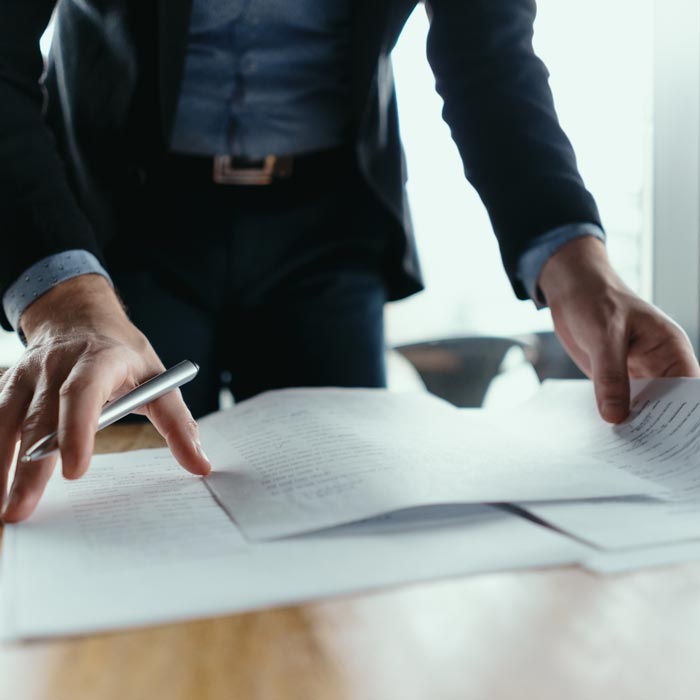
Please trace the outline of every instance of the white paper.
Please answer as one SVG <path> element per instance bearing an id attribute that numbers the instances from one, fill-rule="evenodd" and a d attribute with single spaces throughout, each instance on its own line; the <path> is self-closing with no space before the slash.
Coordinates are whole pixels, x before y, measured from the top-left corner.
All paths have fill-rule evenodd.
<path id="1" fill-rule="evenodd" d="M 76 482 L 52 479 L 35 515 L 28 522 L 6 527 L 3 555 L 2 605 L 7 613 L 5 635 L 17 639 L 84 633 L 218 615 L 409 582 L 478 572 L 567 563 L 584 559 L 591 551 L 565 537 L 488 506 L 457 506 L 420 509 L 295 538 L 263 543 L 247 543 L 234 523 L 211 497 L 203 480 L 185 473 L 165 450 L 148 450 L 95 457 L 87 476 Z"/>
<path id="2" fill-rule="evenodd" d="M 522 408 L 521 430 L 526 430 L 528 435 L 540 434 L 542 439 L 567 442 L 572 452 L 588 454 L 606 462 L 613 468 L 638 475 L 665 488 L 659 499 L 627 498 L 569 503 L 523 504 L 524 508 L 549 523 L 600 547 L 614 549 L 700 538 L 700 379 L 660 379 L 633 383 L 632 417 L 617 429 L 607 425 L 597 416 L 592 385 L 588 382 L 547 382 L 537 397 Z"/>
<path id="3" fill-rule="evenodd" d="M 660 546 L 636 548 L 620 551 L 602 552 L 592 555 L 584 562 L 584 566 L 590 570 L 603 574 L 610 574 L 623 573 L 644 568 L 666 566 L 690 562 L 700 561 L 700 540 L 686 542 L 670 543 Z"/>
<path id="4" fill-rule="evenodd" d="M 591 459 L 578 463 L 570 457 L 529 442 L 526 436 L 510 439 L 508 426 L 493 424 L 480 415 L 462 412 L 428 394 L 396 394 L 378 390 L 299 389 L 270 392 L 200 421 L 202 437 L 215 469 L 208 481 L 212 490 L 250 539 L 267 539 L 311 531 L 397 510 L 429 504 L 525 501 L 656 493 L 658 486 Z"/>

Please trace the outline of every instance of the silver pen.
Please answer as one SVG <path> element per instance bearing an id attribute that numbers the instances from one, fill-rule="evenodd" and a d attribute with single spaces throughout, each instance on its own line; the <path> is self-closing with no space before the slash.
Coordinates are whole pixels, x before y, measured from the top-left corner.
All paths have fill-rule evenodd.
<path id="1" fill-rule="evenodd" d="M 139 385 L 123 396 L 105 405 L 101 413 L 97 427 L 98 431 L 112 424 L 139 408 L 190 381 L 197 375 L 199 368 L 196 363 L 189 360 L 185 360 Z M 53 432 L 39 440 L 29 447 L 21 458 L 22 462 L 26 463 L 38 460 L 58 451 L 57 433 Z"/>

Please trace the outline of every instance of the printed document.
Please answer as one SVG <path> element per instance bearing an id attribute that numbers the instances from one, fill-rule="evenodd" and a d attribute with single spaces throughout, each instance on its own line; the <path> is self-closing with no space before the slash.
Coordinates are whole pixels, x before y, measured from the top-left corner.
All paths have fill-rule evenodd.
<path id="1" fill-rule="evenodd" d="M 664 487 L 660 499 L 630 498 L 561 503 L 521 504 L 526 510 L 555 526 L 601 548 L 611 549 L 633 547 L 700 538 L 700 379 L 658 379 L 633 382 L 633 400 L 631 417 L 617 428 L 606 424 L 597 416 L 592 384 L 585 381 L 547 382 L 536 397 L 520 409 L 519 429 L 531 437 L 539 435 L 543 443 L 558 446 L 566 442 L 573 455 L 586 454 L 605 462 L 612 468 L 634 474 Z"/>
<path id="2" fill-rule="evenodd" d="M 250 539 L 270 539 L 342 524 L 405 508 L 450 503 L 486 503 L 656 494 L 660 489 L 656 484 L 584 454 L 572 457 L 571 452 L 548 442 L 546 448 L 524 435 L 512 439 L 509 425 L 490 421 L 479 412 L 462 411 L 426 393 L 400 394 L 368 389 L 293 389 L 266 393 L 223 412 L 214 414 L 200 421 L 203 443 L 216 469 L 207 480 L 216 497 Z"/>
<path id="3" fill-rule="evenodd" d="M 34 516 L 26 523 L 5 527 L 0 596 L 0 637 L 11 639 L 77 634 L 212 616 L 407 583 L 478 572 L 564 564 L 584 559 L 592 550 L 556 533 L 490 506 L 453 505 L 414 509 L 308 535 L 269 542 L 249 542 L 211 494 L 206 481 L 186 473 L 165 449 L 96 456 L 87 475 L 78 482 L 52 478 Z"/>

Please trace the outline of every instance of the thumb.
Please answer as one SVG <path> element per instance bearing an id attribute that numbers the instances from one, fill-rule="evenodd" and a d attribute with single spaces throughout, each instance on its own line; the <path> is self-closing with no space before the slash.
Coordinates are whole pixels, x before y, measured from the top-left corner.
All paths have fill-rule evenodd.
<path id="1" fill-rule="evenodd" d="M 628 350 L 627 336 L 623 333 L 618 333 L 612 336 L 603 337 L 597 345 L 595 351 L 591 353 L 591 367 L 597 404 L 600 415 L 607 422 L 617 424 L 625 420 L 629 414 L 630 400 L 630 387 L 627 362 Z"/>

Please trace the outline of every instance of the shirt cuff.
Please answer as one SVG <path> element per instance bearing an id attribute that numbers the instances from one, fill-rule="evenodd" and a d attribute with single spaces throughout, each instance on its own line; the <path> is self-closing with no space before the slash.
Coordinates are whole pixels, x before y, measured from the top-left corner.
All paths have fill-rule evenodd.
<path id="1" fill-rule="evenodd" d="M 86 250 L 77 249 L 57 253 L 42 259 L 26 270 L 5 292 L 2 299 L 4 311 L 11 325 L 18 333 L 22 342 L 27 343 L 19 326 L 22 314 L 31 303 L 57 285 L 71 278 L 85 274 L 100 274 L 112 284 L 111 278 L 95 256 Z"/>
<path id="2" fill-rule="evenodd" d="M 585 236 L 594 236 L 605 243 L 605 234 L 601 227 L 592 223 L 572 223 L 552 230 L 534 239 L 527 250 L 521 256 L 517 265 L 517 275 L 538 309 L 544 308 L 548 305 L 538 285 L 540 274 L 545 263 L 557 250 L 570 241 Z"/>

